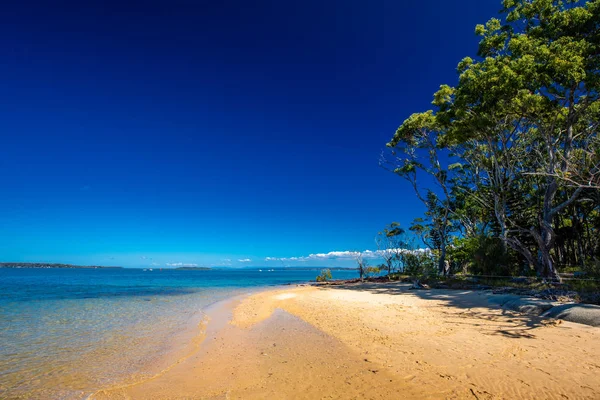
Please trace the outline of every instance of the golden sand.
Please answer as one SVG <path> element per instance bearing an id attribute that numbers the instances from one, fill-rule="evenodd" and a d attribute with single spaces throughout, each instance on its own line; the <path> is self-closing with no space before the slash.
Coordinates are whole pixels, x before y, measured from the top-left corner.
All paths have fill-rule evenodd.
<path id="1" fill-rule="evenodd" d="M 259 293 L 213 310 L 205 334 L 206 338 L 198 352 L 156 377 L 137 384 L 95 393 L 94 399 L 443 399 L 600 399 L 600 329 L 572 323 L 541 319 L 499 309 L 489 304 L 482 292 L 431 290 L 411 291 L 403 284 L 373 284 L 342 288 L 301 287 Z"/>

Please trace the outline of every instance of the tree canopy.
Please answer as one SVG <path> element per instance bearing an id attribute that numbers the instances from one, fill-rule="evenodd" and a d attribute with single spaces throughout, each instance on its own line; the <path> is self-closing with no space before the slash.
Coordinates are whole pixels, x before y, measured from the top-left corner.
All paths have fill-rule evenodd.
<path id="1" fill-rule="evenodd" d="M 477 25 L 474 32 L 481 37 L 477 56 L 464 58 L 457 66 L 458 82 L 455 86 L 443 84 L 433 96 L 433 109 L 411 115 L 403 122 L 387 145 L 389 150 L 382 159 L 382 164 L 411 183 L 416 194 L 426 207 L 426 214 L 414 223 L 411 229 L 422 237 L 429 248 L 437 254 L 441 273 L 451 264 L 458 268 L 455 256 L 446 261 L 450 249 L 455 253 L 470 241 L 499 247 L 502 256 L 499 261 L 513 265 L 509 270 L 520 273 L 534 272 L 540 276 L 557 277 L 558 269 L 577 266 L 585 269 L 600 263 L 600 140 L 597 133 L 600 113 L 600 1 L 563 0 L 504 0 L 501 18 L 493 18 L 483 25 Z M 424 186 L 416 178 L 427 175 L 432 185 Z"/>

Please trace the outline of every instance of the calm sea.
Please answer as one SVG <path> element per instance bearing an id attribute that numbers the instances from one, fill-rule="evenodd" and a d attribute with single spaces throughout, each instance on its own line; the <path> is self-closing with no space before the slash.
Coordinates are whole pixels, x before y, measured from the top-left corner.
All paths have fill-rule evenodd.
<path id="1" fill-rule="evenodd" d="M 314 280 L 318 270 L 214 270 L 204 271 L 120 269 L 0 269 L 0 398 L 65 399 L 81 399 L 101 388 L 135 382 L 156 374 L 189 353 L 194 340 L 200 333 L 199 324 L 204 318 L 203 309 L 213 303 L 235 295 L 247 293 L 262 287 Z M 357 276 L 356 271 L 333 271 L 334 278 L 352 278 Z"/>

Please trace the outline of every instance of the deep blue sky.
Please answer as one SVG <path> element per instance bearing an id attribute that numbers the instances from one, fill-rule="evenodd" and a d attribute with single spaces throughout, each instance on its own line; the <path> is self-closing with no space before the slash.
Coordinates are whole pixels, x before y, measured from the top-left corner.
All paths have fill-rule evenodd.
<path id="1" fill-rule="evenodd" d="M 407 183 L 378 167 L 379 153 L 402 121 L 413 112 L 429 109 L 432 95 L 440 84 L 456 82 L 455 66 L 462 57 L 476 54 L 478 38 L 473 34 L 475 24 L 484 22 L 500 10 L 500 0 L 342 1 L 204 1 L 145 2 L 6 2 L 0 13 L 1 82 L 0 131 L 0 261 L 38 261 L 131 266 L 177 264 L 281 265 L 264 257 L 303 257 L 313 253 L 373 249 L 375 233 L 394 219 L 406 225 L 423 211 Z M 323 258 L 310 263 L 345 264 Z"/>

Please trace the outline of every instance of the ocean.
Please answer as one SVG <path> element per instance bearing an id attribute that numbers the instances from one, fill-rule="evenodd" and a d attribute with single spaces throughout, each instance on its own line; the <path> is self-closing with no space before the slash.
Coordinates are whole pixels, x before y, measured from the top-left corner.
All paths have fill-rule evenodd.
<path id="1" fill-rule="evenodd" d="M 305 282 L 316 279 L 317 270 L 254 269 L 206 270 L 78 269 L 20 269 L 0 268 L 0 399 L 84 399 L 97 390 L 136 382 L 155 375 L 190 353 L 199 342 L 200 324 L 204 319 L 203 309 L 216 302 L 271 286 Z M 357 278 L 357 272 L 352 270 L 332 271 L 334 279 Z"/>

